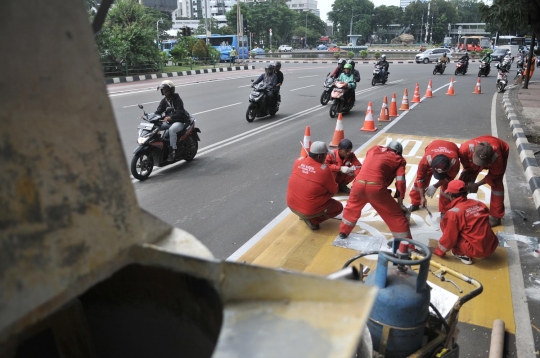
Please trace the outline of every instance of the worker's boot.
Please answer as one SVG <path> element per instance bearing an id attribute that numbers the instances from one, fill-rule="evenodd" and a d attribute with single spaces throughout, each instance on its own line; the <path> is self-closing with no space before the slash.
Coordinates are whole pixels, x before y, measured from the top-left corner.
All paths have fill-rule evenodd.
<path id="1" fill-rule="evenodd" d="M 489 223 L 491 227 L 493 227 L 501 225 L 501 220 L 500 218 L 496 218 L 490 215 L 489 218 Z"/>

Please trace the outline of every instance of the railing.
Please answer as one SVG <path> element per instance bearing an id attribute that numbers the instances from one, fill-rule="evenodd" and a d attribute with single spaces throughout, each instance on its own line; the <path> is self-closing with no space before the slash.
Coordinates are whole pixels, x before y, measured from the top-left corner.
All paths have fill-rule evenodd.
<path id="1" fill-rule="evenodd" d="M 159 62 L 152 62 L 130 63 L 104 62 L 102 62 L 102 67 L 105 77 L 130 76 L 161 72 L 163 71 L 163 63 Z"/>

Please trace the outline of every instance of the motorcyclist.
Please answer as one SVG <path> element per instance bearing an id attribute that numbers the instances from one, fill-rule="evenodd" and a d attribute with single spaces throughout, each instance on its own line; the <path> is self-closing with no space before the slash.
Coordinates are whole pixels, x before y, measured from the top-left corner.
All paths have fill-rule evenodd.
<path id="1" fill-rule="evenodd" d="M 468 52 L 464 52 L 466 53 L 459 59 L 464 63 L 465 68 L 464 71 L 465 73 L 468 69 L 469 60 L 469 56 Z"/>
<path id="2" fill-rule="evenodd" d="M 266 96 L 265 107 L 268 108 L 271 106 L 275 105 L 275 101 L 274 90 L 277 84 L 277 76 L 274 72 L 274 64 L 267 64 L 265 67 L 265 73 L 262 74 L 253 82 L 252 87 L 259 83 L 260 83 L 262 80 L 267 90 Z"/>
<path id="3" fill-rule="evenodd" d="M 355 63 L 352 59 L 348 59 L 350 60 L 347 60 L 347 64 L 351 65 L 352 67 L 352 71 L 351 71 L 354 77 L 355 81 L 356 82 L 360 82 L 360 80 L 361 80 L 359 71 L 355 69 Z M 352 91 L 352 97 L 353 103 L 355 100 L 355 91 Z"/>
<path id="4" fill-rule="evenodd" d="M 386 60 L 386 56 L 384 53 L 381 57 L 381 59 L 375 64 L 381 66 L 382 70 L 381 71 L 381 77 L 379 78 L 383 79 L 385 76 L 385 75 L 389 68 L 389 64 Z"/>
<path id="5" fill-rule="evenodd" d="M 490 69 L 490 64 L 492 60 L 491 54 L 490 53 L 486 53 L 484 56 L 483 58 L 482 56 L 481 62 L 485 62 L 487 67 L 488 72 Z"/>
<path id="6" fill-rule="evenodd" d="M 345 64 L 343 70 L 344 72 L 339 76 L 338 81 L 345 82 L 347 82 L 348 86 L 347 89 L 344 94 L 345 103 L 346 103 L 350 100 L 354 100 L 354 99 L 353 95 L 356 87 L 356 83 L 354 77 L 354 76 L 351 72 L 353 67 L 349 64 Z"/>
<path id="7" fill-rule="evenodd" d="M 175 86 L 171 80 L 163 80 L 158 89 L 164 97 L 160 102 L 155 112 L 156 114 L 161 115 L 169 107 L 174 107 L 174 112 L 164 118 L 164 123 L 161 124 L 161 129 L 165 130 L 169 129 L 169 138 L 171 150 L 169 151 L 169 155 L 167 161 L 173 162 L 175 157 L 175 152 L 177 148 L 177 133 L 181 131 L 190 121 L 190 116 L 184 108 L 183 102 L 178 93 L 175 93 Z"/>
<path id="8" fill-rule="evenodd" d="M 445 51 L 441 57 L 440 57 L 438 61 L 441 62 L 443 71 L 445 70 L 446 64 L 448 61 L 449 63 L 449 57 L 448 59 L 447 54 Z"/>
<path id="9" fill-rule="evenodd" d="M 280 89 L 282 85 L 284 80 L 284 76 L 282 72 L 280 71 L 281 67 L 281 63 L 282 62 L 278 61 L 275 63 L 274 72 L 277 77 L 277 83 L 274 92 L 275 97 L 276 101 L 280 102 Z"/>
<path id="10" fill-rule="evenodd" d="M 342 58 L 338 60 L 337 66 L 334 71 L 330 74 L 330 77 L 334 78 L 338 78 L 343 71 L 343 68 L 346 63 L 346 60 Z"/>

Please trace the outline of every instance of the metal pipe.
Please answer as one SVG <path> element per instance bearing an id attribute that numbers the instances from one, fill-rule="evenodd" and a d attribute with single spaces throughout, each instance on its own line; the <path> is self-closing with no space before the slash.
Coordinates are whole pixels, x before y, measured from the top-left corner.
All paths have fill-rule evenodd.
<path id="1" fill-rule="evenodd" d="M 500 319 L 496 319 L 493 323 L 489 353 L 489 358 L 502 358 L 503 356 L 504 345 L 505 327 L 505 323 Z"/>

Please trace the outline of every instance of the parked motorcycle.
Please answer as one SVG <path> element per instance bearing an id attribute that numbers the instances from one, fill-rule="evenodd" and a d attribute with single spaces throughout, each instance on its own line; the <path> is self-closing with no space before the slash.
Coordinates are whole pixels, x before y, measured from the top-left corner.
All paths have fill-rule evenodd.
<path id="1" fill-rule="evenodd" d="M 162 167 L 172 163 L 167 161 L 170 149 L 169 144 L 169 133 L 168 129 L 160 129 L 163 123 L 163 118 L 174 110 L 171 106 L 161 115 L 153 113 L 146 113 L 143 109 L 143 106 L 139 104 L 139 108 L 143 110 L 142 118 L 145 122 L 140 123 L 138 137 L 138 146 L 134 151 L 134 157 L 132 158 L 130 167 L 132 175 L 137 179 L 142 181 L 148 178 L 152 172 L 154 166 Z M 191 161 L 197 155 L 200 129 L 195 126 L 197 120 L 190 115 L 190 123 L 186 125 L 184 129 L 177 134 L 177 147 L 175 154 L 174 162 L 181 160 Z"/>
<path id="2" fill-rule="evenodd" d="M 489 76 L 490 70 L 490 64 L 485 61 L 482 61 L 479 68 L 478 77 L 481 77 L 483 74 L 486 78 L 488 74 Z"/>
<path id="3" fill-rule="evenodd" d="M 378 83 L 382 83 L 383 85 L 387 82 L 389 73 L 387 70 L 385 74 L 383 79 L 382 74 L 382 72 L 383 66 L 376 64 L 373 71 L 372 86 L 374 86 Z"/>
<path id="4" fill-rule="evenodd" d="M 460 72 L 463 76 L 464 75 L 467 73 L 467 68 L 466 61 L 464 60 L 459 60 L 456 65 L 455 73 L 456 77 Z"/>
<path id="5" fill-rule="evenodd" d="M 327 105 L 331 97 L 332 90 L 334 86 L 335 79 L 328 74 L 326 79 L 323 85 L 323 89 L 324 89 L 322 94 L 320 100 L 321 105 Z"/>
<path id="6" fill-rule="evenodd" d="M 331 96 L 333 100 L 329 113 L 331 118 L 335 118 L 338 113 L 342 113 L 344 114 L 349 112 L 354 106 L 354 102 L 351 97 L 346 103 L 345 100 L 344 95 L 348 87 L 348 82 L 335 81 L 334 84 L 334 88 L 332 92 Z"/>
<path id="7" fill-rule="evenodd" d="M 278 112 L 281 100 L 281 96 L 279 94 L 276 102 L 273 106 L 269 106 L 267 102 L 269 89 L 268 91 L 265 85 L 262 81 L 257 84 L 252 86 L 253 88 L 250 93 L 249 98 L 249 104 L 248 108 L 246 112 L 246 121 L 251 122 L 257 117 L 263 117 L 268 115 L 273 116 Z"/>
<path id="8" fill-rule="evenodd" d="M 500 64 L 495 65 L 498 69 L 497 81 L 496 84 L 497 88 L 497 92 L 502 93 L 505 89 L 506 86 L 508 82 L 507 75 L 508 71 L 506 67 Z"/>
<path id="9" fill-rule="evenodd" d="M 438 73 L 443 74 L 445 70 L 445 68 L 442 61 L 437 61 L 437 63 L 436 63 L 433 71 L 433 75 L 436 75 Z"/>

